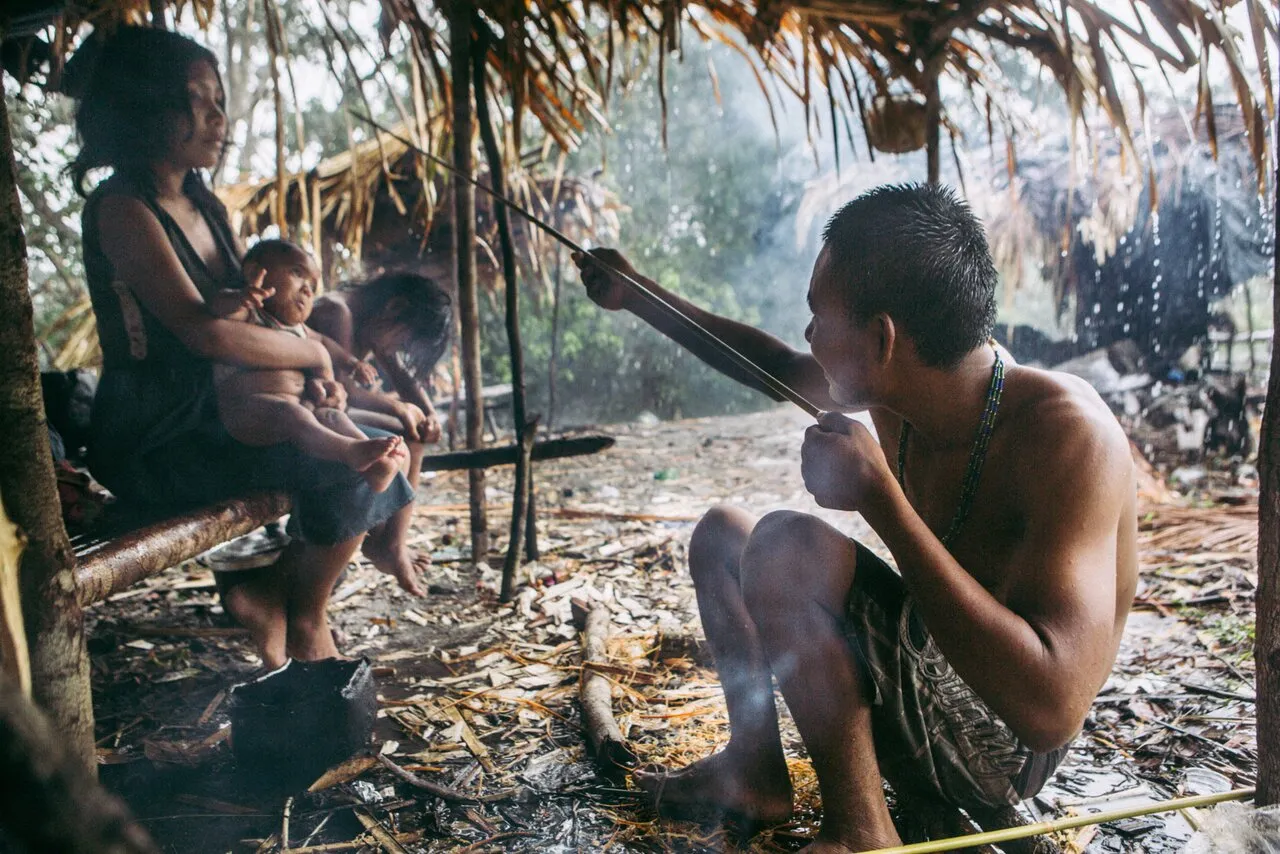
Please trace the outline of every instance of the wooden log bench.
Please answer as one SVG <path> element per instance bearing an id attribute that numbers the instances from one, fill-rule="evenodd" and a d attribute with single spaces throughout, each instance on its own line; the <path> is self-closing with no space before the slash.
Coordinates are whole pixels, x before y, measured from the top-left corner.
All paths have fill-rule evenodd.
<path id="1" fill-rule="evenodd" d="M 280 518 L 291 510 L 291 499 L 283 493 L 263 493 L 222 501 L 172 517 L 151 522 L 122 531 L 109 529 L 105 536 L 76 536 L 71 541 L 77 557 L 76 579 L 82 606 L 103 600 L 143 580 Z M 430 455 L 423 459 L 422 471 L 436 471 L 484 468 L 515 463 L 519 450 L 515 445 Z M 600 433 L 544 440 L 534 444 L 534 461 L 594 454 L 612 447 L 615 438 Z"/>

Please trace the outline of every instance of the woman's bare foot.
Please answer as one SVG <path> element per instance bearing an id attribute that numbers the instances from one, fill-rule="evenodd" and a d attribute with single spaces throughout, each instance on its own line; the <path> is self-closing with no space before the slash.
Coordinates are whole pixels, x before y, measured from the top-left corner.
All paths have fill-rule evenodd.
<path id="1" fill-rule="evenodd" d="M 637 784 L 651 796 L 655 809 L 661 813 L 677 815 L 705 814 L 751 825 L 777 824 L 788 819 L 792 812 L 792 789 L 785 761 L 780 752 L 775 758 L 743 757 L 730 745 L 725 750 L 676 771 L 652 773 L 640 771 L 633 772 Z"/>
<path id="2" fill-rule="evenodd" d="M 241 573 L 219 574 L 219 587 L 224 609 L 238 625 L 248 629 L 265 667 L 272 670 L 284 665 L 287 658 L 286 647 L 286 615 L 285 596 L 280 584 L 279 572 L 274 566 L 258 570 L 246 570 Z M 244 574 L 244 579 L 233 577 Z"/>
<path id="3" fill-rule="evenodd" d="M 401 588 L 415 597 L 425 597 L 428 592 L 422 583 L 422 576 L 432 565 L 430 555 L 423 552 L 411 552 L 409 548 L 403 544 L 389 544 L 383 541 L 384 537 L 375 537 L 371 535 L 365 539 L 361 553 L 380 571 L 394 577 Z"/>

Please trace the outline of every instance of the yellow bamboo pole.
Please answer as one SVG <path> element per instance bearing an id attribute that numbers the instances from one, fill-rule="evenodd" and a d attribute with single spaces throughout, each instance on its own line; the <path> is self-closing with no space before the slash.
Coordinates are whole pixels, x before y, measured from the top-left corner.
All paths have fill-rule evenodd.
<path id="1" fill-rule="evenodd" d="M 1223 793 L 1179 798 L 1133 808 L 1119 809 L 1031 824 L 1024 826 L 918 843 L 876 849 L 863 854 L 929 854 L 1004 842 L 1058 831 L 1099 824 L 1156 813 L 1206 806 L 1222 802 L 1253 797 L 1255 788 L 1244 788 Z"/>

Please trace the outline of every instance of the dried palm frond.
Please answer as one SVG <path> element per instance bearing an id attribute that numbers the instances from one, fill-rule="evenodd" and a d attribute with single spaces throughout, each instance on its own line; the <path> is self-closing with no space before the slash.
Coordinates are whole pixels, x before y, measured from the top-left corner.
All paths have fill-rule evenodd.
<path id="1" fill-rule="evenodd" d="M 667 53 L 679 50 L 682 24 L 705 39 L 719 40 L 749 59 L 766 100 L 774 101 L 769 85 L 784 87 L 804 102 L 807 120 L 813 99 L 824 99 L 829 110 L 856 114 L 877 128 L 870 137 L 896 148 L 922 144 L 917 103 L 930 91 L 933 71 L 956 78 L 974 91 L 999 90 L 1000 72 L 993 60 L 999 47 L 1027 54 L 1051 73 L 1065 92 L 1073 132 L 1091 105 L 1101 110 L 1119 135 L 1130 161 L 1138 162 L 1133 117 L 1123 101 L 1117 70 L 1132 70 L 1136 57 L 1165 69 L 1187 70 L 1216 56 L 1225 64 L 1259 173 L 1264 173 L 1267 122 L 1276 110 L 1268 61 L 1278 39 L 1274 5 L 1261 0 L 1239 0 L 1250 22 L 1247 35 L 1230 27 L 1219 0 L 1131 0 L 1127 5 L 1101 0 L 670 0 L 521 0 L 481 0 L 471 5 L 497 91 L 508 92 L 512 109 L 505 137 L 518 149 L 528 117 L 564 151 L 576 147 L 589 123 L 605 127 L 604 108 L 608 88 L 618 75 L 619 41 L 630 50 L 653 50 L 661 72 Z M 426 98 L 448 106 L 447 22 L 442 3 L 383 0 L 379 31 L 385 46 L 401 29 Z M 100 0 L 73 7 L 61 16 L 52 48 L 60 58 L 82 22 L 142 20 L 148 0 Z M 1206 122 L 1214 117 L 1207 73 L 1201 75 L 1200 97 Z M 215 0 L 187 0 L 199 21 L 211 19 Z M 447 134 L 421 141 L 434 153 L 443 154 Z M 1000 98 L 987 103 L 997 119 L 1006 120 Z M 1141 79 L 1131 73 L 1132 84 L 1143 98 Z M 408 110 L 400 105 L 401 121 L 408 123 Z M 1208 126 L 1209 137 L 1216 145 L 1216 129 Z"/>
<path id="2" fill-rule="evenodd" d="M 230 213 L 233 226 L 243 237 L 255 236 L 273 222 L 276 206 L 282 206 L 290 220 L 297 218 L 304 200 L 312 199 L 323 257 L 330 258 L 340 249 L 349 253 L 349 260 L 373 267 L 414 266 L 443 281 L 451 278 L 450 251 L 452 209 L 438 184 L 444 178 L 430 171 L 431 164 L 392 137 L 366 141 L 321 162 L 312 171 L 286 177 L 283 205 L 277 200 L 281 184 L 274 178 L 219 188 L 218 193 Z M 618 204 L 600 185 L 564 175 L 562 162 L 551 174 L 538 177 L 527 169 L 508 175 L 508 193 L 526 208 L 561 223 L 565 230 L 601 239 L 616 235 Z M 479 254 L 480 270 L 497 273 L 496 263 L 482 245 L 495 235 L 490 201 L 479 196 L 477 208 L 482 249 Z M 547 248 L 543 234 L 516 221 L 514 230 L 516 239 L 525 243 L 531 263 Z M 443 136 L 443 117 L 439 116 L 419 127 Z M 392 191 L 407 207 L 407 219 L 390 199 Z M 406 127 L 395 132 L 408 136 Z M 485 277 L 496 284 L 497 275 Z"/>

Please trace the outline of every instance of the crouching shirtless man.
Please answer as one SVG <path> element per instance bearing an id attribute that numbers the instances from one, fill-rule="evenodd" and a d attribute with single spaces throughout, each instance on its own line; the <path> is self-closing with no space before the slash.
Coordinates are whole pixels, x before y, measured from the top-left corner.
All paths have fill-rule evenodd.
<path id="1" fill-rule="evenodd" d="M 705 515 L 691 536 L 689 562 L 703 625 L 723 683 L 731 724 L 731 738 L 723 751 L 676 772 L 636 775 L 661 808 L 703 807 L 761 824 L 785 820 L 792 810 L 792 791 L 779 734 L 771 678 L 776 678 L 818 775 L 825 817 L 811 852 L 859 851 L 899 843 L 882 791 L 881 778 L 966 806 L 1001 806 L 1035 794 L 1052 774 L 1110 672 L 1136 585 L 1135 485 L 1127 438 L 1103 402 L 1085 382 L 1070 376 L 1020 366 L 990 343 L 996 275 L 981 224 L 949 189 L 896 185 L 872 191 L 846 205 L 829 222 L 808 291 L 810 354 L 797 351 L 765 333 L 708 313 L 642 279 L 671 303 L 824 410 L 869 409 L 879 440 L 860 424 L 831 411 L 805 433 L 801 467 L 806 486 L 822 507 L 861 513 L 891 552 L 897 572 L 863 546 L 810 515 L 779 510 L 758 521 L 738 509 L 717 506 Z M 760 384 L 653 307 L 600 262 L 638 277 L 617 252 L 599 250 L 576 258 L 589 296 L 608 310 L 628 309 L 726 374 L 760 389 Z"/>

